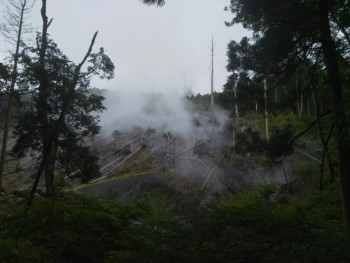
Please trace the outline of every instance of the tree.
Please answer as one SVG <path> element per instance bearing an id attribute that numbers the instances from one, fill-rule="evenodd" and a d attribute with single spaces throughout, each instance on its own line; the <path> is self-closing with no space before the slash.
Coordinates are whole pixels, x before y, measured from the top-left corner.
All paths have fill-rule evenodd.
<path id="1" fill-rule="evenodd" d="M 139 0 L 142 2 L 147 5 L 153 5 L 162 6 L 166 3 L 165 2 L 164 0 Z"/>
<path id="2" fill-rule="evenodd" d="M 9 70 L 9 76 L 5 76 L 3 79 L 7 80 L 2 87 L 8 95 L 7 106 L 5 116 L 4 129 L 3 133 L 1 154 L 0 161 L 0 189 L 2 188 L 3 180 L 3 176 L 5 165 L 7 148 L 7 144 L 10 125 L 11 114 L 12 106 L 16 101 L 15 87 L 17 83 L 18 71 L 18 64 L 20 49 L 23 39 L 23 34 L 30 32 L 30 30 L 24 23 L 27 15 L 31 12 L 34 2 L 30 0 L 16 0 L 14 1 L 9 1 L 9 5 L 5 17 L 6 22 L 3 22 L 0 26 L 0 30 L 6 41 L 13 45 L 14 50 L 10 51 L 12 58 L 11 68 Z"/>
<path id="3" fill-rule="evenodd" d="M 9 84 L 8 84 L 10 80 L 10 74 L 8 66 L 3 64 L 4 63 L 0 63 L 0 96 L 5 95 L 9 92 L 8 91 Z"/>
<path id="4" fill-rule="evenodd" d="M 42 34 L 37 36 L 37 46 L 26 48 L 21 55 L 21 60 L 27 81 L 37 92 L 33 94 L 32 110 L 23 115 L 20 119 L 16 131 L 18 138 L 15 148 L 16 152 L 23 152 L 27 147 L 40 153 L 38 168 L 32 190 L 32 197 L 35 192 L 42 173 L 45 173 L 46 194 L 51 197 L 54 193 L 55 172 L 60 170 L 68 172 L 78 169 L 84 173 L 84 179 L 89 180 L 94 174 L 98 175 L 97 159 L 91 150 L 83 145 L 83 141 L 86 136 L 94 136 L 99 132 L 98 116 L 90 114 L 94 112 L 99 112 L 103 110 L 102 97 L 89 93 L 90 80 L 92 76 L 97 75 L 102 78 L 110 79 L 114 77 L 114 65 L 101 47 L 98 53 L 91 53 L 98 33 L 94 34 L 89 47 L 82 61 L 78 65 L 72 62 L 60 51 L 55 43 L 47 37 L 47 31 L 52 20 L 48 21 L 46 14 L 46 0 L 42 0 L 42 7 L 41 12 L 43 23 Z M 83 66 L 87 63 L 91 64 L 84 70 Z"/>
<path id="5" fill-rule="evenodd" d="M 250 110 L 258 110 L 260 104 L 264 104 L 264 100 L 263 95 L 264 95 L 262 86 L 263 74 L 257 73 L 258 71 L 256 67 L 259 64 L 255 58 L 253 51 L 253 46 L 248 38 L 244 37 L 239 43 L 232 41 L 228 44 L 228 52 L 227 50 L 228 61 L 227 70 L 232 74 L 228 77 L 227 82 L 224 86 L 224 93 L 231 90 L 231 97 L 233 97 L 235 101 L 235 110 L 237 113 L 239 107 L 241 113 L 245 113 Z M 254 100 L 251 100 L 253 96 Z"/>
<path id="6" fill-rule="evenodd" d="M 244 27 L 253 31 L 255 46 L 262 51 L 257 54 L 263 54 L 271 63 L 265 65 L 269 72 L 279 73 L 284 76 L 294 70 L 301 63 L 307 59 L 314 59 L 321 53 L 321 62 L 326 68 L 330 91 L 333 97 L 333 110 L 335 133 L 337 138 L 341 180 L 344 223 L 350 226 L 350 163 L 347 158 L 350 154 L 350 147 L 348 133 L 349 126 L 346 120 L 346 109 L 343 95 L 339 64 L 349 60 L 350 53 L 348 48 L 344 48 L 344 44 L 347 39 L 349 28 L 349 21 L 348 17 L 349 5 L 348 1 L 311 0 L 301 1 L 284 1 L 266 0 L 262 1 L 246 0 L 231 0 L 230 9 L 235 16 L 230 24 L 241 23 Z M 341 17 L 339 21 L 332 20 L 333 17 Z"/>

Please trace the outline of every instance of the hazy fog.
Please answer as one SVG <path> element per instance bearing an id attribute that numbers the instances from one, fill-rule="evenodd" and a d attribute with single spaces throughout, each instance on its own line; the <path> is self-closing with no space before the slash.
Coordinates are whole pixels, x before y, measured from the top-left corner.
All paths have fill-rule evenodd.
<path id="1" fill-rule="evenodd" d="M 138 91 L 110 91 L 105 94 L 106 99 L 103 104 L 108 108 L 101 116 L 101 125 L 103 128 L 103 132 L 109 134 L 115 130 L 124 131 L 131 131 L 136 128 L 141 128 L 145 130 L 149 128 L 159 130 L 170 131 L 178 134 L 187 135 L 191 133 L 191 128 L 192 118 L 190 113 L 187 109 L 185 99 L 178 93 L 155 94 Z"/>

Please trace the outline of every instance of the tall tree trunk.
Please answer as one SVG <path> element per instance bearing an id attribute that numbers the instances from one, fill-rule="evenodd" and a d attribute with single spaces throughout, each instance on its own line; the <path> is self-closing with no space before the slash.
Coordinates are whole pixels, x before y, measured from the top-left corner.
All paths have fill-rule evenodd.
<path id="1" fill-rule="evenodd" d="M 283 87 L 284 93 L 287 98 L 287 92 L 285 86 L 286 85 L 281 86 Z"/>
<path id="2" fill-rule="evenodd" d="M 296 77 L 295 84 L 296 91 L 296 95 L 297 109 L 297 113 L 299 117 L 300 115 L 300 108 L 299 95 L 298 82 L 297 75 Z"/>
<path id="3" fill-rule="evenodd" d="M 319 100 L 320 109 L 320 113 L 323 114 L 324 110 L 323 109 L 323 101 L 321 96 Z"/>
<path id="4" fill-rule="evenodd" d="M 300 81 L 300 85 L 299 83 L 300 87 L 300 114 L 298 115 L 302 116 L 304 111 L 304 106 L 303 101 L 304 97 L 303 94 L 304 96 L 303 92 L 304 94 L 303 87 L 303 83 L 302 74 L 301 72 Z"/>
<path id="5" fill-rule="evenodd" d="M 41 176 L 46 164 L 49 153 L 51 153 L 52 149 L 52 144 L 49 139 L 51 135 L 48 128 L 47 117 L 47 111 L 48 107 L 47 103 L 48 91 L 48 80 L 47 73 L 45 65 L 45 60 L 48 43 L 47 36 L 47 32 L 49 25 L 48 18 L 46 14 L 46 0 L 42 0 L 41 16 L 43 23 L 42 32 L 39 55 L 39 85 L 37 105 L 37 116 L 38 122 L 42 123 L 42 130 L 40 131 L 43 144 L 42 157 L 38 170 L 35 177 L 34 184 L 33 184 L 30 198 L 28 202 L 29 206 L 32 202 L 33 198 L 35 192 Z"/>
<path id="6" fill-rule="evenodd" d="M 214 41 L 212 37 L 211 55 L 211 122 L 213 123 L 215 122 L 214 103 Z"/>
<path id="7" fill-rule="evenodd" d="M 264 81 L 264 92 L 265 108 L 265 123 L 266 137 L 266 141 L 269 141 L 270 139 L 269 125 L 268 112 L 267 105 L 268 107 L 267 92 L 267 83 L 265 78 Z"/>
<path id="8" fill-rule="evenodd" d="M 47 153 L 52 151 L 52 144 L 47 144 L 48 147 L 43 149 L 43 155 L 41 159 L 40 163 L 38 167 L 37 173 L 36 173 L 30 196 L 28 201 L 28 205 L 31 205 L 33 201 L 34 195 L 35 193 L 40 180 L 40 178 L 44 169 L 45 163 L 46 165 L 47 160 L 46 160 L 49 154 Z"/>
<path id="9" fill-rule="evenodd" d="M 9 94 L 8 101 L 8 102 L 5 114 L 5 121 L 3 134 L 2 143 L 1 155 L 0 164 L 0 192 L 3 188 L 3 185 L 4 171 L 6 159 L 7 148 L 8 136 L 10 124 L 11 111 L 12 107 L 11 106 L 12 102 Z"/>
<path id="10" fill-rule="evenodd" d="M 339 158 L 340 172 L 342 195 L 343 218 L 345 226 L 350 226 L 350 163 L 349 159 L 350 153 L 350 149 L 347 140 L 347 129 L 345 109 L 340 77 L 337 59 L 333 40 L 331 34 L 329 16 L 329 0 L 319 0 L 320 27 L 322 36 L 322 46 L 325 62 L 330 84 L 331 91 L 333 95 L 333 111 L 335 128 L 337 140 L 337 145 Z"/>
<path id="11" fill-rule="evenodd" d="M 8 96 L 8 102 L 6 111 L 4 127 L 2 145 L 0 163 L 0 191 L 3 187 L 3 178 L 6 159 L 8 136 L 10 127 L 11 115 L 14 94 L 14 90 L 17 78 L 17 71 L 19 55 L 19 51 L 21 42 L 22 32 L 23 21 L 24 13 L 26 5 L 26 0 L 24 0 L 21 6 L 20 18 L 16 43 L 16 47 L 14 56 L 13 69 L 11 75 L 11 82 L 9 91 Z"/>
<path id="12" fill-rule="evenodd" d="M 331 177 L 331 181 L 333 184 L 335 173 L 334 167 L 332 161 L 330 157 L 328 146 L 328 142 L 325 137 L 323 133 L 322 123 L 320 118 L 317 123 L 317 126 L 319 131 L 320 139 L 322 144 L 323 150 L 323 158 L 321 159 L 326 159 L 328 165 L 329 171 Z M 313 98 L 315 106 L 315 111 L 318 118 L 320 115 L 320 114 L 317 102 L 316 104 L 317 98 L 316 100 L 317 96 L 314 90 L 313 91 Z"/>
<path id="13" fill-rule="evenodd" d="M 88 50 L 80 64 L 76 67 L 72 81 L 68 87 L 67 86 L 66 99 L 63 104 L 61 114 L 53 126 L 49 127 L 47 119 L 47 114 L 45 105 L 42 100 L 38 102 L 38 109 L 42 110 L 40 117 L 45 118 L 43 120 L 43 127 L 45 124 L 45 129 L 42 130 L 47 132 L 42 134 L 43 146 L 42 159 L 35 178 L 30 198 L 28 203 L 31 204 L 34 194 L 43 171 L 45 172 L 46 192 L 46 196 L 52 196 L 54 193 L 54 175 L 56 159 L 57 149 L 56 142 L 60 134 L 60 130 L 62 129 L 66 115 L 72 103 L 72 94 L 79 80 L 80 72 L 82 67 L 90 55 L 98 33 L 96 31 L 92 39 Z M 47 96 L 47 85 L 48 81 L 46 73 L 45 64 L 44 65 L 41 77 L 43 80 L 43 92 L 42 97 Z M 42 13 L 44 24 L 47 23 L 45 0 L 43 0 L 43 6 Z M 46 24 L 46 33 L 48 27 L 50 23 Z M 46 46 L 47 44 L 47 38 L 46 40 Z M 46 17 L 46 20 L 43 18 Z"/>
<path id="14" fill-rule="evenodd" d="M 46 191 L 46 196 L 53 196 L 54 194 L 54 182 L 55 176 L 56 148 L 54 144 L 54 142 L 51 150 L 48 154 L 47 152 L 47 160 L 44 164 L 45 183 Z"/>
<path id="15" fill-rule="evenodd" d="M 304 97 L 303 82 L 303 77 L 302 77 L 303 75 L 301 71 L 300 82 L 300 116 L 302 116 L 304 112 Z"/>
<path id="16" fill-rule="evenodd" d="M 234 91 L 235 106 L 235 109 L 236 119 L 239 119 L 239 113 L 237 99 L 237 86 L 235 86 L 233 91 Z"/>
<path id="17" fill-rule="evenodd" d="M 278 89 L 277 88 L 279 87 L 276 86 L 274 91 L 275 95 L 274 93 L 275 97 L 275 109 L 277 109 L 278 99 Z"/>

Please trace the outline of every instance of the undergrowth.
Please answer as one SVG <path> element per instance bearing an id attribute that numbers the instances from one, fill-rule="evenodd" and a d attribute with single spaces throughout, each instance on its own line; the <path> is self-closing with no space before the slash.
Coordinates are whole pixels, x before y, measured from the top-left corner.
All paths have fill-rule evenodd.
<path id="1" fill-rule="evenodd" d="M 183 213 L 172 211 L 166 197 L 157 195 L 145 194 L 128 204 L 120 204 L 117 195 L 109 195 L 105 200 L 67 192 L 55 199 L 37 198 L 31 208 L 25 213 L 25 202 L 14 205 L 6 202 L 0 203 L 0 262 L 192 262 L 350 262 L 350 241 L 349 232 L 344 229 L 341 218 L 341 209 L 339 197 L 339 184 L 334 184 L 322 192 L 316 191 L 304 197 L 290 197 L 283 202 L 272 201 L 269 195 L 275 191 L 276 186 L 264 184 L 236 196 L 216 207 L 204 208 L 194 213 Z"/>

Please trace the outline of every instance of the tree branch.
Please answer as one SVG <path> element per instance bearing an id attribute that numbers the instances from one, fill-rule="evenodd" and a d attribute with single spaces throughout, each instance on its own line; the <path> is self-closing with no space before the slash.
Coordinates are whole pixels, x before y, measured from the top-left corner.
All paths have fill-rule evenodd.
<path id="1" fill-rule="evenodd" d="M 51 18 L 47 25 L 47 28 L 49 28 L 53 20 L 53 18 Z"/>
<path id="2" fill-rule="evenodd" d="M 99 31 L 96 31 L 92 39 L 88 50 L 85 56 L 81 62 L 76 69 L 76 73 L 78 70 L 79 72 L 81 68 L 86 61 L 87 59 L 90 55 L 96 39 L 98 32 Z"/>
<path id="3" fill-rule="evenodd" d="M 307 133 L 320 119 L 329 114 L 333 112 L 332 111 L 328 111 L 324 113 L 317 117 L 306 129 L 292 138 L 289 142 L 289 144 L 290 144 L 294 143 L 297 139 Z"/>
<path id="4" fill-rule="evenodd" d="M 332 18 L 335 22 L 340 30 L 344 36 L 346 40 L 348 43 L 349 46 L 350 44 L 350 36 L 346 30 L 341 24 L 339 20 L 336 16 L 333 15 L 331 16 Z"/>

